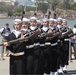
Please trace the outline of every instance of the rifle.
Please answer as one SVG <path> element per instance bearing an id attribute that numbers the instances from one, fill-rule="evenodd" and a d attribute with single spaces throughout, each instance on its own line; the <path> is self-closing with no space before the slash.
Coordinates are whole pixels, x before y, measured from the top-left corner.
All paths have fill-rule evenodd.
<path id="1" fill-rule="evenodd" d="M 52 33 L 43 34 L 41 37 L 50 37 L 48 38 L 52 40 L 53 38 L 58 36 L 59 38 L 67 36 L 67 35 L 71 34 L 71 35 L 72 36 L 76 34 L 72 34 L 70 33 L 74 33 L 73 32 L 71 29 L 69 30 L 63 34 L 62 32 Z"/>
<path id="2" fill-rule="evenodd" d="M 66 32 L 62 33 L 62 36 L 60 37 L 64 37 L 73 33 L 74 32 L 70 29 Z"/>
<path id="3" fill-rule="evenodd" d="M 59 32 L 55 33 L 51 38 L 50 36 L 51 41 L 54 37 L 58 36 L 59 38 L 63 38 L 68 35 L 70 37 L 76 34 L 73 34 L 73 31 L 70 29 L 71 30 L 67 30 L 69 31 L 62 33 L 64 32 Z"/>
<path id="4" fill-rule="evenodd" d="M 21 18 L 21 22 L 23 20 L 25 13 L 25 7 L 23 6 L 22 14 Z"/>
<path id="5" fill-rule="evenodd" d="M 46 33 L 42 33 L 39 37 L 41 38 L 48 37 L 52 37 L 53 36 L 53 32 L 48 33 L 44 34 Z"/>
<path id="6" fill-rule="evenodd" d="M 72 33 L 67 36 L 72 37 L 75 35 L 76 35 L 76 33 Z"/>
<path id="7" fill-rule="evenodd" d="M 54 37 L 58 36 L 59 37 L 63 34 L 60 32 L 58 32 L 54 34 Z"/>
<path id="8" fill-rule="evenodd" d="M 6 43 L 10 44 L 8 45 L 12 44 L 17 43 L 21 41 L 21 42 L 25 41 L 25 42 L 29 40 L 30 38 L 37 37 L 40 33 L 40 31 L 38 30 L 36 31 L 29 36 L 27 37 L 21 38 L 14 40 L 12 40 Z M 0 46 L 3 46 L 5 44 L 0 44 Z"/>
<path id="9" fill-rule="evenodd" d="M 50 37 L 51 41 L 54 37 L 59 37 L 63 34 L 60 32 L 56 32 L 58 33 L 54 33 L 52 37 Z"/>

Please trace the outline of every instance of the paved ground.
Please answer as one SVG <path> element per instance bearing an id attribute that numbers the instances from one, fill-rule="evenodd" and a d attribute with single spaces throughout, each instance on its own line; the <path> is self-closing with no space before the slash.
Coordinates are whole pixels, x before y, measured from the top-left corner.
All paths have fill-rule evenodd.
<path id="1" fill-rule="evenodd" d="M 76 75 L 76 60 L 71 60 L 73 61 L 69 63 L 68 69 L 68 73 L 64 75 Z"/>
<path id="2" fill-rule="evenodd" d="M 6 60 L 0 60 L 0 75 L 9 75 L 9 57 L 5 57 L 4 59 Z"/>
<path id="3" fill-rule="evenodd" d="M 3 57 L 6 59 L 2 61 L 0 59 L 0 75 L 9 75 L 9 57 Z M 76 60 L 72 60 L 72 63 L 71 61 L 68 67 L 68 73 L 63 75 L 76 75 Z"/>

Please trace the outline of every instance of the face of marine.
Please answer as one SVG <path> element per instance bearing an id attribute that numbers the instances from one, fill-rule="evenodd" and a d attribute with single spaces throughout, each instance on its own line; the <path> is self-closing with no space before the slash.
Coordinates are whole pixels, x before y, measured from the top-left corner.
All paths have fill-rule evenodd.
<path id="1" fill-rule="evenodd" d="M 14 29 L 18 31 L 19 30 L 21 29 L 21 23 L 15 22 L 14 25 Z"/>
<path id="2" fill-rule="evenodd" d="M 58 24 L 57 22 L 54 22 L 54 23 L 55 28 Z"/>
<path id="3" fill-rule="evenodd" d="M 22 28 L 28 28 L 28 22 L 23 22 L 22 24 Z"/>
<path id="4" fill-rule="evenodd" d="M 62 25 L 62 20 L 58 20 L 58 25 Z"/>
<path id="5" fill-rule="evenodd" d="M 49 27 L 50 27 L 54 26 L 54 22 L 49 22 Z"/>
<path id="6" fill-rule="evenodd" d="M 64 26 L 67 26 L 67 22 L 62 22 L 63 27 Z"/>
<path id="7" fill-rule="evenodd" d="M 30 26 L 37 26 L 37 24 L 36 20 L 30 20 Z"/>
<path id="8" fill-rule="evenodd" d="M 47 21 L 43 21 L 43 26 L 47 27 L 49 24 L 49 22 Z"/>

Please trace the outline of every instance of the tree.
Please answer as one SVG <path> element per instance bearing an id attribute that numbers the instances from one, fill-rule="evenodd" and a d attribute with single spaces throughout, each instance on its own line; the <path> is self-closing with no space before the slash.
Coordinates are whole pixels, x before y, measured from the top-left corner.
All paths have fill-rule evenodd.
<path id="1" fill-rule="evenodd" d="M 38 5 L 38 9 L 42 11 L 44 15 L 47 11 L 48 7 L 49 7 L 47 3 L 39 3 Z"/>
<path id="2" fill-rule="evenodd" d="M 47 0 L 47 1 L 49 4 L 50 9 L 54 11 L 59 4 L 60 4 L 61 0 Z"/>
<path id="3" fill-rule="evenodd" d="M 8 16 L 12 16 L 13 15 L 13 11 L 9 11 L 8 14 Z"/>
<path id="4" fill-rule="evenodd" d="M 49 4 L 44 1 L 46 0 L 35 0 L 36 10 L 36 14 L 38 10 L 40 10 L 44 13 L 46 13 L 47 10 L 49 6 L 47 5 Z"/>
<path id="5" fill-rule="evenodd" d="M 62 8 L 67 9 L 71 9 L 72 1 L 70 0 L 63 0 L 62 4 Z"/>
<path id="6" fill-rule="evenodd" d="M 76 3 L 72 4 L 72 9 L 75 10 L 76 10 Z"/>

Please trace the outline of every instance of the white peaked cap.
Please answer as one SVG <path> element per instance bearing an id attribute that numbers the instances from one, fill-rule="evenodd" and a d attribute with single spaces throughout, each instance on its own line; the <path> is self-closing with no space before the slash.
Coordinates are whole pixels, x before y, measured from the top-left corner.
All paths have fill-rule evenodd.
<path id="1" fill-rule="evenodd" d="M 48 18 L 43 18 L 42 21 L 49 21 Z"/>
<path id="2" fill-rule="evenodd" d="M 54 19 L 54 22 L 57 22 L 57 19 Z"/>
<path id="3" fill-rule="evenodd" d="M 21 23 L 21 19 L 15 19 L 14 22 L 18 22 Z"/>
<path id="4" fill-rule="evenodd" d="M 26 29 L 24 28 L 22 28 L 21 31 L 26 31 Z"/>
<path id="5" fill-rule="evenodd" d="M 50 17 L 49 22 L 54 22 L 54 20 L 55 19 L 51 18 Z"/>
<path id="6" fill-rule="evenodd" d="M 67 22 L 67 20 L 66 19 L 62 19 L 63 22 Z"/>
<path id="7" fill-rule="evenodd" d="M 37 23 L 39 24 L 43 23 L 39 20 L 37 20 Z"/>
<path id="8" fill-rule="evenodd" d="M 56 21 L 61 20 L 63 19 L 60 17 L 56 19 L 58 20 Z"/>
<path id="9" fill-rule="evenodd" d="M 24 17 L 22 21 L 25 22 L 29 22 L 29 19 L 25 18 Z"/>
<path id="10" fill-rule="evenodd" d="M 35 20 L 36 22 L 37 18 L 35 17 L 30 17 L 30 20 Z"/>

